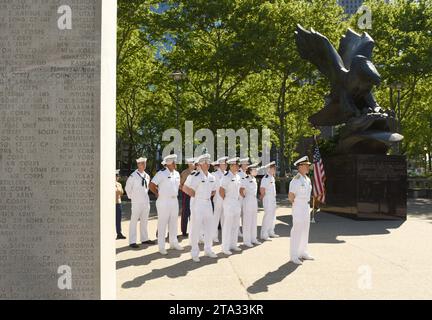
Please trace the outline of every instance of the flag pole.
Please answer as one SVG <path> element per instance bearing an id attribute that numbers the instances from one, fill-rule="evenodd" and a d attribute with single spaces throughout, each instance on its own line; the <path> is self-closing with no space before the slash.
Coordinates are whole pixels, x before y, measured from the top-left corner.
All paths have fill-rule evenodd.
<path id="1" fill-rule="evenodd" d="M 313 197 L 313 203 L 312 214 L 311 223 L 316 223 L 315 216 L 316 211 L 315 206 L 316 197 L 314 195 Z M 314 136 L 314 140 L 317 146 L 317 139 L 315 134 Z"/>
<path id="2" fill-rule="evenodd" d="M 316 223 L 315 216 L 315 197 L 313 197 L 313 203 L 312 216 L 311 223 Z"/>

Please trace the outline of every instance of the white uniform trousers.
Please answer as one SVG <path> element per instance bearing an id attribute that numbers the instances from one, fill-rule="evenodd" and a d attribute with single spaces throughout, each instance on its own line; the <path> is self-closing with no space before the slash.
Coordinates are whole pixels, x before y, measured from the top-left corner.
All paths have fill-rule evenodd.
<path id="1" fill-rule="evenodd" d="M 239 226 L 240 221 L 241 207 L 240 200 L 236 199 L 225 198 L 223 202 L 223 211 L 224 219 L 222 229 L 222 247 L 223 251 L 231 251 L 229 250 L 237 247 Z"/>
<path id="2" fill-rule="evenodd" d="M 243 227 L 242 225 L 243 233 L 243 242 L 246 244 L 252 244 L 253 242 L 257 242 L 257 221 L 258 205 L 256 196 L 246 196 L 243 200 Z"/>
<path id="3" fill-rule="evenodd" d="M 192 217 L 192 214 L 194 209 L 194 205 L 195 197 L 191 197 L 190 202 L 190 210 L 191 214 L 190 217 Z M 201 230 L 199 234 L 199 239 L 200 241 L 204 241 L 204 226 L 203 226 L 199 229 Z M 190 222 L 188 225 L 188 232 L 189 234 L 192 232 L 192 228 L 193 226 Z"/>
<path id="4" fill-rule="evenodd" d="M 274 233 L 275 224 L 276 216 L 276 201 L 275 197 L 270 195 L 266 195 L 263 199 L 264 214 L 262 223 L 261 232 L 261 237 L 262 239 L 267 238 L 271 235 L 275 234 Z"/>
<path id="5" fill-rule="evenodd" d="M 303 255 L 307 255 L 307 246 L 309 237 L 310 221 L 310 206 L 307 199 L 299 199 L 295 198 L 292 208 L 293 225 L 291 230 L 290 253 L 291 259 L 301 258 Z"/>
<path id="6" fill-rule="evenodd" d="M 210 199 L 206 200 L 204 199 L 194 198 L 194 207 L 191 213 L 191 226 L 189 238 L 191 247 L 191 253 L 192 257 L 198 257 L 200 251 L 199 246 L 199 242 L 201 234 L 204 234 L 204 249 L 206 253 L 212 252 L 213 235 L 212 231 L 213 221 L 213 212 L 212 205 Z"/>
<path id="7" fill-rule="evenodd" d="M 147 228 L 150 209 L 149 203 L 143 202 L 136 202 L 132 201 L 131 208 L 131 217 L 129 227 L 129 244 L 135 244 L 137 241 L 137 229 L 138 219 L 140 222 L 140 236 L 141 242 L 149 241 L 148 234 L 148 228 Z"/>
<path id="8" fill-rule="evenodd" d="M 165 250 L 165 240 L 167 228 L 168 228 L 169 237 L 169 241 L 170 245 L 174 245 L 178 244 L 177 234 L 178 232 L 178 219 L 179 209 L 178 200 L 176 197 L 172 198 L 164 197 L 163 198 L 159 197 L 156 202 L 156 206 L 158 215 L 158 240 L 159 250 Z"/>
<path id="9" fill-rule="evenodd" d="M 245 205 L 244 202 L 245 202 L 243 197 L 241 197 L 239 201 L 240 201 L 241 211 L 240 215 L 239 228 L 239 236 L 242 235 L 243 226 L 244 220 L 244 209 Z M 241 225 L 241 230 L 240 228 Z"/>
<path id="10" fill-rule="evenodd" d="M 214 209 L 212 227 L 212 236 L 214 240 L 218 239 L 219 237 L 218 227 L 220 222 L 222 226 L 223 204 L 223 199 L 215 197 L 214 205 Z"/>

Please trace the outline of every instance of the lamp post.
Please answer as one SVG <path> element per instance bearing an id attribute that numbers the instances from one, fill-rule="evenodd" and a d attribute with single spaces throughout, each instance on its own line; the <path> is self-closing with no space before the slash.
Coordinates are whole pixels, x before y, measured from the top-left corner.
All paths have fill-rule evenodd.
<path id="1" fill-rule="evenodd" d="M 176 85 L 176 127 L 178 131 L 179 129 L 179 104 L 180 86 L 180 81 L 184 79 L 185 75 L 183 72 L 179 71 L 176 71 L 172 73 L 171 72 L 170 77 L 175 81 Z"/>
<path id="2" fill-rule="evenodd" d="M 403 83 L 399 82 L 395 82 L 395 83 L 390 84 L 390 88 L 393 90 L 395 89 L 397 92 L 397 106 L 396 110 L 397 124 L 397 130 L 400 134 L 402 130 L 401 119 L 401 109 L 400 105 L 401 95 L 401 91 L 404 86 Z M 400 154 L 400 141 L 397 146 L 397 154 Z"/>

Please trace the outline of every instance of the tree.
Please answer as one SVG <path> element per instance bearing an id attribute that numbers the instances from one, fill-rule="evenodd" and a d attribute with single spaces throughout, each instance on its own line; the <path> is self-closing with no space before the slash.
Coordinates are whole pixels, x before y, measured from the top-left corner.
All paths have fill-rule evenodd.
<path id="1" fill-rule="evenodd" d="M 432 3 L 427 0 L 412 1 L 408 0 L 398 0 L 387 3 L 381 0 L 370 0 L 365 3 L 372 11 L 372 30 L 367 30 L 377 43 L 374 52 L 374 60 L 383 79 L 383 83 L 376 91 L 378 102 L 385 108 L 397 111 L 397 89 L 393 88 L 395 83 L 403 84 L 400 93 L 400 117 L 402 132 L 405 138 L 402 144 L 402 153 L 412 158 L 424 154 L 424 148 L 430 148 L 430 140 L 424 139 L 430 131 L 430 108 L 424 103 L 431 100 L 430 84 L 432 72 Z M 354 16 L 351 23 L 355 28 L 358 16 Z"/>
<path id="2" fill-rule="evenodd" d="M 167 81 L 164 65 L 156 59 L 157 48 L 146 39 L 145 35 L 142 31 L 139 22 L 143 15 L 148 13 L 149 5 L 138 1 L 119 1 L 118 16 L 117 72 L 117 134 L 119 144 L 117 148 L 120 154 L 126 146 L 127 153 L 125 166 L 129 169 L 133 168 L 134 160 L 143 154 L 148 155 L 150 167 L 154 169 L 156 165 L 154 160 L 163 131 L 169 126 L 170 118 L 166 116 L 170 98 L 164 85 Z"/>
<path id="3" fill-rule="evenodd" d="M 286 175 L 287 168 L 292 161 L 294 155 L 293 153 L 300 138 L 314 133 L 307 120 L 309 116 L 323 106 L 323 89 L 326 85 L 306 62 L 301 59 L 297 52 L 294 35 L 297 24 L 301 24 L 308 28 L 312 27 L 329 37 L 331 41 L 338 39 L 344 28 L 342 21 L 343 10 L 333 1 L 267 1 L 249 0 L 241 2 L 237 20 L 239 24 L 237 30 L 247 44 L 247 51 L 258 52 L 257 47 L 264 47 L 260 61 L 256 63 L 264 71 L 260 74 L 262 87 L 259 91 L 266 97 L 267 105 L 273 106 L 275 116 L 272 127 L 277 134 L 278 155 L 280 162 L 280 175 L 283 180 Z M 285 193 L 285 183 L 281 183 L 281 193 Z"/>

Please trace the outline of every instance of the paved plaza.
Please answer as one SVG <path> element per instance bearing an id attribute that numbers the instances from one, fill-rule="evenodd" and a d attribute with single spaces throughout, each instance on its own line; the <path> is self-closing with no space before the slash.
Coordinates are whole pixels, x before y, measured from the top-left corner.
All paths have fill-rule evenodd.
<path id="1" fill-rule="evenodd" d="M 185 248 L 183 252 L 168 250 L 169 254 L 165 256 L 159 255 L 156 245 L 142 246 L 136 250 L 129 249 L 127 240 L 117 240 L 117 299 L 225 299 L 409 299 L 432 299 L 432 200 L 420 199 L 411 199 L 408 203 L 408 219 L 404 221 L 359 221 L 322 212 L 317 215 L 315 224 L 311 224 L 309 253 L 315 257 L 315 261 L 306 261 L 301 267 L 289 262 L 290 231 L 292 226 L 291 209 L 286 199 L 278 199 L 276 231 L 281 237 L 264 243 L 253 248 L 242 247 L 243 251 L 228 257 L 221 253 L 220 245 L 216 245 L 214 250 L 218 255 L 217 259 L 202 257 L 200 263 L 195 263 L 191 259 L 188 239 L 178 237 Z M 153 214 L 149 222 L 149 231 L 152 239 L 155 238 L 157 220 Z M 126 236 L 129 224 L 126 205 L 126 212 L 122 227 Z M 258 219 L 260 225 L 263 213 L 261 208 Z"/>

